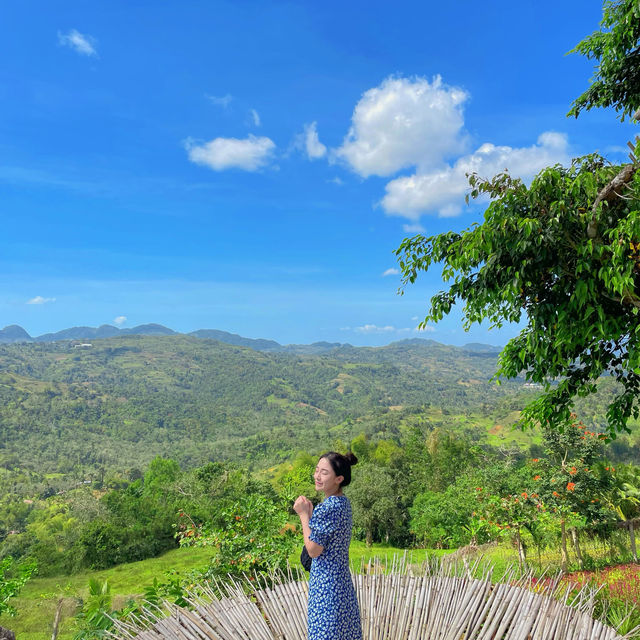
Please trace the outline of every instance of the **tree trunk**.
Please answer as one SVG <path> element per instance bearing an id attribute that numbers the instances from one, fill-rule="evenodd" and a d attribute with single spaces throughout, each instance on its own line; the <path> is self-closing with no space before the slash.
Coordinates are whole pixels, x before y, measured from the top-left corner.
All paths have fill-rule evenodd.
<path id="1" fill-rule="evenodd" d="M 601 203 L 605 202 L 609 204 L 613 201 L 622 197 L 622 192 L 627 184 L 633 179 L 635 173 L 638 168 L 635 164 L 629 164 L 624 166 L 616 176 L 604 187 L 600 191 L 592 207 L 592 217 L 587 227 L 587 236 L 592 239 L 596 237 L 598 233 L 598 222 L 596 216 L 599 207 Z"/>
<path id="2" fill-rule="evenodd" d="M 577 558 L 579 567 L 581 569 L 583 569 L 583 560 L 579 543 L 578 533 L 575 527 L 571 527 L 571 535 Z"/>
<path id="3" fill-rule="evenodd" d="M 57 606 L 52 632 L 52 636 L 51 640 L 56 640 L 57 637 L 62 607 L 64 602 L 63 598 L 60 598 Z"/>
<path id="4" fill-rule="evenodd" d="M 372 530 L 367 528 L 366 533 L 366 544 L 367 548 L 372 546 L 373 538 Z"/>
<path id="5" fill-rule="evenodd" d="M 521 570 L 526 571 L 527 569 L 526 553 L 522 541 L 519 528 L 516 531 L 516 537 L 518 553 L 518 558 L 519 566 Z"/>
<path id="6" fill-rule="evenodd" d="M 566 530 L 565 521 L 563 518 L 561 521 L 561 550 L 562 558 L 561 567 L 563 572 L 566 573 L 568 569 L 568 556 L 566 540 Z"/>

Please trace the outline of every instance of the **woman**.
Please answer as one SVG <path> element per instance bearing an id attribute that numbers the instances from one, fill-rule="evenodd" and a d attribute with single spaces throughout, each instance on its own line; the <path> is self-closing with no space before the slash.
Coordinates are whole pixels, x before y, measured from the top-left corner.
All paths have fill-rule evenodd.
<path id="1" fill-rule="evenodd" d="M 309 499 L 300 495 L 294 503 L 294 509 L 300 518 L 306 549 L 313 560 L 310 572 L 308 608 L 308 640 L 361 640 L 362 636 L 358 604 L 349 569 L 348 551 L 351 537 L 352 519 L 350 502 L 341 490 L 351 482 L 351 467 L 357 463 L 357 459 L 351 452 L 345 456 L 335 452 L 328 452 L 320 457 L 314 474 L 315 488 L 325 494 L 325 500 L 315 508 Z"/>

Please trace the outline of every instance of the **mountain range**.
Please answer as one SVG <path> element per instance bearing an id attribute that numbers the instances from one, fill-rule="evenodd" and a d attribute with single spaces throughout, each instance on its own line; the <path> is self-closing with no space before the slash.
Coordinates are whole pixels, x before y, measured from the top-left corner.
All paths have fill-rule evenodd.
<path id="1" fill-rule="evenodd" d="M 106 324 L 96 327 L 81 326 L 68 328 L 54 333 L 48 333 L 33 337 L 23 328 L 18 325 L 9 325 L 0 330 L 0 344 L 33 342 L 47 343 L 68 340 L 86 340 L 131 335 L 160 336 L 181 335 L 177 332 L 160 324 L 150 323 L 130 328 L 121 328 Z M 249 347 L 257 351 L 291 353 L 312 355 L 325 353 L 341 347 L 352 347 L 347 343 L 342 343 L 321 341 L 310 344 L 295 344 L 283 345 L 273 340 L 248 338 L 232 333 L 215 329 L 200 329 L 186 334 L 197 338 L 214 340 L 237 346 Z M 467 351 L 478 352 L 499 352 L 501 347 L 477 343 L 470 343 L 461 348 Z M 404 343 L 429 344 L 439 344 L 434 341 L 420 338 L 399 341 Z"/>

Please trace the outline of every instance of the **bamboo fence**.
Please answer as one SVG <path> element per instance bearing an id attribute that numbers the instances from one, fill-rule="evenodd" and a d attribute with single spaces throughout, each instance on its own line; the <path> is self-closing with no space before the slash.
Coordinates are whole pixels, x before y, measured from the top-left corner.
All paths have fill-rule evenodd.
<path id="1" fill-rule="evenodd" d="M 377 561 L 352 574 L 360 608 L 363 640 L 621 640 L 632 637 L 639 629 L 623 636 L 593 617 L 597 589 L 586 587 L 572 591 L 560 584 L 560 576 L 540 582 L 530 574 L 518 578 L 516 569 L 509 570 L 497 584 L 491 582 L 492 567 L 482 567 L 479 560 L 472 564 L 442 565 L 436 562 L 427 562 L 419 568 L 408 564 L 405 559 L 394 559 L 388 567 Z M 119 640 L 285 640 L 307 640 L 306 625 L 308 583 L 305 574 L 290 569 L 287 573 L 272 574 L 266 581 L 257 577 L 198 585 L 188 593 L 189 610 L 166 602 L 160 607 L 147 604 L 141 615 L 127 622 L 115 621 L 115 632 L 110 635 Z"/>

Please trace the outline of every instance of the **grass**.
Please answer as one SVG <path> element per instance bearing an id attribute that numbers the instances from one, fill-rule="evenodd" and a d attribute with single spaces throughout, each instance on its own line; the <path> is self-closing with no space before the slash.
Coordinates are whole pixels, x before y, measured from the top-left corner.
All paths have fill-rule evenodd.
<path id="1" fill-rule="evenodd" d="M 108 580 L 114 595 L 114 606 L 119 607 L 130 596 L 140 594 L 144 586 L 153 582 L 154 577 L 161 579 L 165 572 L 174 570 L 181 572 L 205 566 L 212 555 L 212 550 L 204 548 L 189 548 L 172 550 L 158 557 L 137 562 L 124 564 L 105 570 L 84 572 L 68 576 L 36 578 L 27 583 L 13 603 L 18 610 L 18 615 L 14 618 L 0 618 L 0 624 L 12 630 L 20 640 L 43 640 L 50 638 L 57 604 L 60 598 L 64 599 L 62 618 L 59 636 L 60 640 L 69 640 L 74 634 L 73 618 L 82 598 L 87 596 L 89 578 Z"/>

